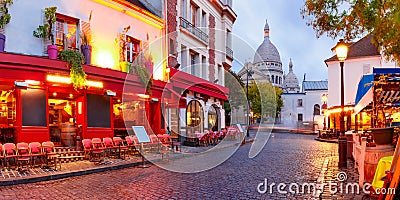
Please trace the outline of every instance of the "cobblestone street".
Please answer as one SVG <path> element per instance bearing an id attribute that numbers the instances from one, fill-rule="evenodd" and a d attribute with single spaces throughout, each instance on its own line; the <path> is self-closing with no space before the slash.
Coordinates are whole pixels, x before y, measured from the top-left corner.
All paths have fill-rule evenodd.
<path id="1" fill-rule="evenodd" d="M 316 183 L 326 159 L 337 157 L 337 144 L 325 143 L 315 141 L 313 136 L 290 134 L 273 134 L 266 146 L 257 157 L 249 160 L 248 155 L 251 143 L 247 144 L 239 149 L 235 154 L 220 166 L 204 172 L 192 174 L 185 174 L 170 172 L 153 165 L 149 168 L 130 168 L 82 176 L 52 181 L 4 187 L 0 188 L 0 199 L 283 199 L 314 198 L 314 194 L 280 194 L 275 186 L 271 195 L 269 190 L 264 194 L 260 194 L 257 190 L 257 186 L 267 178 L 269 185 L 283 183 L 287 184 L 294 183 Z M 340 195 L 334 196 L 323 193 L 325 198 L 334 198 L 345 199 L 350 198 Z M 332 172 L 324 172 L 332 178 L 338 170 Z M 288 191 L 288 186 L 283 190 Z"/>

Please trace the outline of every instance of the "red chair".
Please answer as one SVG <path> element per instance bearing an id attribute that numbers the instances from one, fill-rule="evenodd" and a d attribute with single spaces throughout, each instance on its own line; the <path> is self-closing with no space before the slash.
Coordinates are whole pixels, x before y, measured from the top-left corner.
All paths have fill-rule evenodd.
<path id="1" fill-rule="evenodd" d="M 3 145 L 4 155 L 4 164 L 7 169 L 10 162 L 10 160 L 11 158 L 14 162 L 15 163 L 18 156 L 17 153 L 16 147 L 14 143 L 7 143 Z"/>
<path id="2" fill-rule="evenodd" d="M 128 147 L 131 153 L 136 154 L 134 153 L 139 153 L 140 144 L 135 143 L 134 138 L 132 138 L 136 136 L 126 136 L 125 139 Z M 137 138 L 136 139 L 137 141 Z"/>
<path id="3" fill-rule="evenodd" d="M 100 138 L 93 138 L 91 142 L 92 142 L 91 155 L 91 161 L 92 161 L 98 164 L 104 160 L 104 153 L 106 150 L 105 146 L 104 148 L 104 143 L 102 142 Z"/>
<path id="4" fill-rule="evenodd" d="M 90 139 L 83 139 L 82 142 L 83 147 L 84 151 L 84 158 L 88 158 L 91 159 L 92 142 L 92 140 Z"/>
<path id="5" fill-rule="evenodd" d="M 125 159 L 125 155 L 128 150 L 129 150 L 128 146 L 125 145 L 123 141 L 120 137 L 113 137 L 114 146 L 117 146 L 118 147 L 119 157 L 120 159 L 121 157 L 121 153 L 123 153 L 123 159 Z"/>
<path id="6" fill-rule="evenodd" d="M 44 155 L 40 148 L 41 146 L 42 145 L 38 142 L 33 142 L 29 143 L 30 154 L 31 158 L 31 163 L 33 167 L 35 163 L 35 161 L 34 157 L 35 158 L 43 159 L 44 157 Z"/>
<path id="7" fill-rule="evenodd" d="M 150 142 L 151 140 L 150 144 L 147 145 L 151 148 L 149 149 L 153 149 L 156 148 L 158 153 L 160 149 L 160 143 L 158 138 L 155 134 L 151 134 L 150 137 Z"/>
<path id="8" fill-rule="evenodd" d="M 2 167 L 3 169 L 4 167 L 4 163 L 5 165 L 4 158 L 5 158 L 4 155 L 3 145 L 0 143 L 0 155 L 1 159 L 0 160 Z"/>
<path id="9" fill-rule="evenodd" d="M 55 150 L 54 146 L 55 147 L 54 143 L 50 141 L 45 141 L 47 142 L 43 142 L 42 145 L 43 152 L 46 158 L 46 162 L 47 166 L 45 167 L 49 166 L 49 162 L 50 160 L 53 165 L 54 163 L 54 169 L 57 170 L 57 167 L 58 165 L 61 171 L 61 163 L 59 162 L 60 154 L 56 153 Z"/>
<path id="10" fill-rule="evenodd" d="M 29 150 L 30 152 L 28 143 L 22 142 L 21 143 L 17 143 L 17 147 L 16 145 L 18 157 L 17 158 L 18 170 L 21 171 L 27 170 L 28 165 L 31 159 L 31 157 L 29 152 Z M 25 167 L 24 169 L 24 165 L 25 163 Z"/>
<path id="11" fill-rule="evenodd" d="M 117 155 L 116 154 L 118 147 L 114 145 L 113 141 L 110 137 L 106 137 L 104 138 L 103 139 L 103 145 L 105 146 L 102 146 L 106 149 L 108 156 L 111 156 L 111 154 Z"/>

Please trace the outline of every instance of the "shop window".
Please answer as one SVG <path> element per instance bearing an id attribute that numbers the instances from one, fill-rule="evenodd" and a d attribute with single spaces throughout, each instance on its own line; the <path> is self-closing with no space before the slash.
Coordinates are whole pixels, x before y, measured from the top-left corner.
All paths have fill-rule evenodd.
<path id="1" fill-rule="evenodd" d="M 208 108 L 208 129 L 213 131 L 217 131 L 219 130 L 218 123 L 218 113 L 217 109 L 213 106 L 210 106 L 209 110 Z"/>
<path id="2" fill-rule="evenodd" d="M 101 95 L 87 94 L 87 113 L 88 127 L 98 127 L 109 128 L 111 127 L 110 110 L 110 97 Z"/>
<path id="3" fill-rule="evenodd" d="M 9 86 L 0 86 L 8 89 L 0 90 L 0 127 L 6 127 L 13 126 L 16 118 L 15 114 L 16 110 L 16 103 L 14 94 L 14 90 L 11 88 L 13 87 L 7 88 Z"/>
<path id="4" fill-rule="evenodd" d="M 140 51 L 140 40 L 138 40 L 130 36 L 126 36 L 127 45 L 126 48 L 126 61 L 131 62 L 135 61 L 135 60 L 138 55 Z"/>
<path id="5" fill-rule="evenodd" d="M 78 42 L 79 40 L 79 31 L 77 31 L 78 26 L 79 22 L 79 19 L 56 13 L 55 38 L 55 43 L 58 47 L 60 51 L 63 50 L 67 49 L 78 50 L 79 48 Z"/>
<path id="6" fill-rule="evenodd" d="M 203 110 L 201 105 L 200 102 L 194 100 L 190 102 L 187 107 L 187 114 L 186 112 L 187 121 L 188 133 L 203 132 L 204 127 L 203 124 Z"/>
<path id="7" fill-rule="evenodd" d="M 122 104 L 121 100 L 116 100 L 113 105 L 114 125 L 115 128 L 122 128 L 134 126 L 145 126 L 145 121 L 146 117 L 145 112 L 145 108 L 144 101 L 132 100 L 131 101 L 125 100 Z"/>
<path id="8" fill-rule="evenodd" d="M 22 125 L 25 126 L 34 126 L 45 127 L 47 122 L 46 106 L 46 90 L 36 89 L 28 89 L 26 90 L 21 90 L 22 112 Z"/>

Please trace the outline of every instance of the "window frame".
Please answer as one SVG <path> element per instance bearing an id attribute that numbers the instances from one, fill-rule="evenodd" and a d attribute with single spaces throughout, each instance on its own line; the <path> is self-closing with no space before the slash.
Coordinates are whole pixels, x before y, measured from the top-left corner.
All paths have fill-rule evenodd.
<path id="1" fill-rule="evenodd" d="M 55 45 L 57 45 L 59 49 L 60 50 L 71 49 L 75 51 L 79 51 L 80 49 L 80 39 L 79 35 L 80 25 L 80 20 L 77 18 L 58 13 L 56 13 L 56 20 L 53 32 Z M 67 42 L 67 48 L 65 42 L 65 41 L 69 40 L 64 38 L 67 33 L 69 24 L 73 24 L 76 25 L 75 38 L 75 48 L 71 47 L 70 47 Z M 58 42 L 58 35 L 57 37 L 58 32 L 62 32 L 58 30 L 58 23 L 62 24 L 63 26 L 62 35 L 60 40 Z"/>

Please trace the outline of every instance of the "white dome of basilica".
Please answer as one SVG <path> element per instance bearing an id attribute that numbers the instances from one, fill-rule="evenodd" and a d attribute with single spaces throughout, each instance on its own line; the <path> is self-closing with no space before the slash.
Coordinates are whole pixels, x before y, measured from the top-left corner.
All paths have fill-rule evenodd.
<path id="1" fill-rule="evenodd" d="M 264 29 L 265 36 L 264 34 L 264 40 L 262 44 L 258 47 L 256 53 L 254 57 L 254 62 L 252 63 L 256 64 L 262 62 L 272 62 L 281 63 L 280 55 L 277 49 L 274 44 L 270 41 L 269 34 L 269 26 L 267 20 Z"/>

